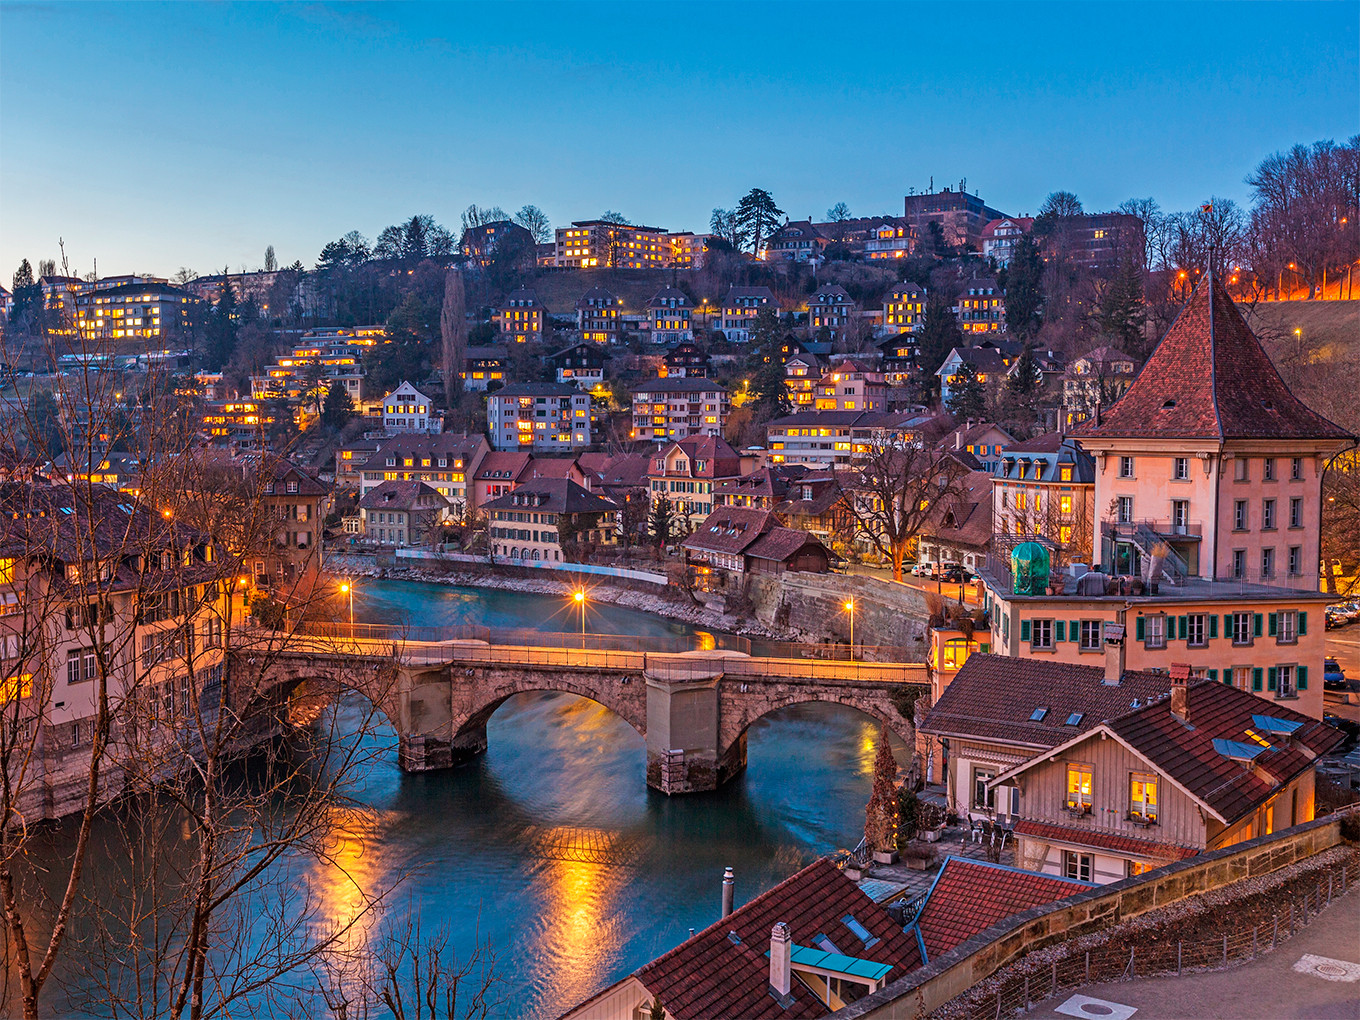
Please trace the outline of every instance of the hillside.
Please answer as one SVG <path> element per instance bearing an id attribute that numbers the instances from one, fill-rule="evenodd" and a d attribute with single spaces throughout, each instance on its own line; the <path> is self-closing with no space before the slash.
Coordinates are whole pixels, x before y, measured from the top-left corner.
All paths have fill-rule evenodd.
<path id="1" fill-rule="evenodd" d="M 1292 301 L 1240 306 L 1253 330 L 1259 337 L 1286 381 L 1296 395 L 1320 413 L 1360 435 L 1360 366 L 1360 301 Z"/>

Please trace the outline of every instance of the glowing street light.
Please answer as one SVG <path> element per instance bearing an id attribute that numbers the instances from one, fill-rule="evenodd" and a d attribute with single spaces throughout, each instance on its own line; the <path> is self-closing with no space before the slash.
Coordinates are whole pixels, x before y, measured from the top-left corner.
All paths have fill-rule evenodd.
<path id="1" fill-rule="evenodd" d="M 353 639 L 354 633 L 354 587 L 352 582 L 342 582 L 339 587 L 340 594 L 348 595 L 349 607 L 349 626 L 351 639 Z"/>
<path id="2" fill-rule="evenodd" d="M 854 617 L 855 605 L 853 597 L 844 603 L 844 609 L 849 614 L 850 628 L 850 659 L 854 662 Z"/>
<path id="3" fill-rule="evenodd" d="M 585 647 L 585 632 L 586 594 L 583 589 L 579 589 L 573 593 L 572 597 L 575 603 L 580 607 L 581 625 L 581 644 L 583 651 Z"/>

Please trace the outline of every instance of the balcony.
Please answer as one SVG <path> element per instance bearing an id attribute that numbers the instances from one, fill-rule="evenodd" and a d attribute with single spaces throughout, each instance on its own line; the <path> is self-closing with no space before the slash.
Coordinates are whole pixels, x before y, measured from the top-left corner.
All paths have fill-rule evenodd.
<path id="1" fill-rule="evenodd" d="M 1198 521 L 1178 521 L 1167 519 L 1142 519 L 1125 522 L 1105 520 L 1102 524 L 1102 538 L 1125 541 L 1132 541 L 1140 535 L 1150 533 L 1159 537 L 1182 541 L 1199 541 L 1202 536 L 1202 523 Z"/>

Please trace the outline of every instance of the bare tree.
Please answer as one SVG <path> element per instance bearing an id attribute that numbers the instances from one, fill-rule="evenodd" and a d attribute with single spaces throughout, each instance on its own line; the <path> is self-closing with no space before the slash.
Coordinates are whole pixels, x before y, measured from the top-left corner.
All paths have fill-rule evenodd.
<path id="1" fill-rule="evenodd" d="M 882 433 L 864 444 L 851 467 L 838 473 L 841 486 L 848 494 L 858 533 L 891 562 L 894 580 L 902 580 L 903 562 L 924 527 L 934 519 L 940 506 L 962 495 L 966 469 L 961 462 L 935 444 L 934 437 L 921 435 L 905 438 Z"/>
<path id="2" fill-rule="evenodd" d="M 528 230 L 536 244 L 544 244 L 553 240 L 553 232 L 550 220 L 547 216 L 539 207 L 530 204 L 524 206 L 515 214 L 514 222 Z"/>
<path id="3" fill-rule="evenodd" d="M 460 375 L 466 354 L 468 330 L 466 320 L 465 294 L 462 276 L 458 270 L 451 269 L 446 272 L 444 295 L 440 318 L 441 344 L 441 372 L 445 389 L 445 403 L 451 409 L 463 389 Z"/>

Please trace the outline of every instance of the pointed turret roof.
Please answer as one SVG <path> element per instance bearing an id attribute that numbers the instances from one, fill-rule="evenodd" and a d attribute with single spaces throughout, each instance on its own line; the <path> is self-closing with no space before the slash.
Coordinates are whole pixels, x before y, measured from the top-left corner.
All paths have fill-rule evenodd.
<path id="1" fill-rule="evenodd" d="M 1166 438 L 1205 439 L 1260 438 L 1345 440 L 1353 438 L 1345 429 L 1313 411 L 1292 394 L 1218 278 L 1213 272 L 1202 280 L 1123 397 L 1101 416 L 1100 422 L 1090 421 L 1072 433 L 1079 438 Z"/>

